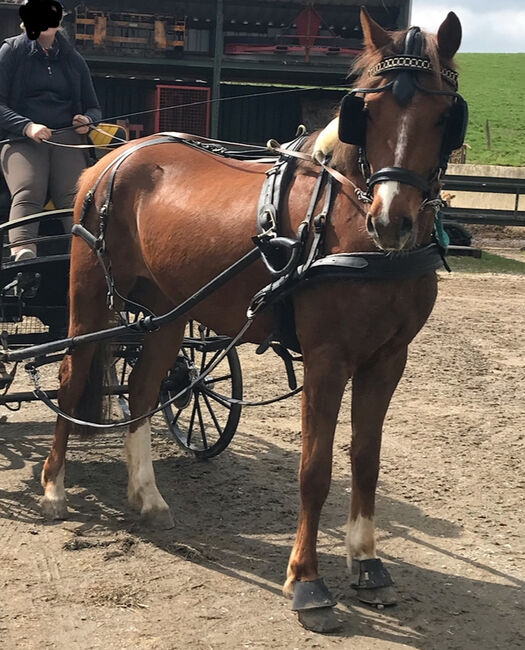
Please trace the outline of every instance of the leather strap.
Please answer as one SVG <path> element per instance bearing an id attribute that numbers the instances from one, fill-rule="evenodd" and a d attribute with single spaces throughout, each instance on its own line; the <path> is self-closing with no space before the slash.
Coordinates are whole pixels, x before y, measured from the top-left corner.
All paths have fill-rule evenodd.
<path id="1" fill-rule="evenodd" d="M 372 189 L 375 184 L 383 182 L 392 181 L 410 185 L 417 188 L 419 190 L 425 195 L 429 195 L 431 188 L 431 182 L 412 170 L 400 167 L 386 167 L 379 170 L 371 175 L 368 184 L 369 188 Z"/>

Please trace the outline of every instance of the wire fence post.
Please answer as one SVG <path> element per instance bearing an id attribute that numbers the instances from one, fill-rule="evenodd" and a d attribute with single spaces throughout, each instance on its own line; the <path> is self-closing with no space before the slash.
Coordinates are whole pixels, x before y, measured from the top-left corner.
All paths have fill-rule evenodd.
<path id="1" fill-rule="evenodd" d="M 213 82 L 212 85 L 212 100 L 211 113 L 211 138 L 218 138 L 219 124 L 220 101 L 220 86 L 222 61 L 224 44 L 223 25 L 223 0 L 217 0 L 216 11 L 215 45 L 214 52 Z"/>

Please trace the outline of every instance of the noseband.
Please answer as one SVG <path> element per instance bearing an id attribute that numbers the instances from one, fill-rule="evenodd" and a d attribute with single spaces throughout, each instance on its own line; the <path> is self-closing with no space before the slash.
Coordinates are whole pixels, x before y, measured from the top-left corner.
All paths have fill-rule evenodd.
<path id="1" fill-rule="evenodd" d="M 468 121 L 468 104 L 457 91 L 457 72 L 441 65 L 439 71 L 441 78 L 454 90 L 432 90 L 420 85 L 418 78 L 419 73 L 435 73 L 431 60 L 422 56 L 422 35 L 419 27 L 412 27 L 408 30 L 405 40 L 404 54 L 398 56 L 386 57 L 368 71 L 368 76 L 377 76 L 393 72 L 397 73 L 395 78 L 384 85 L 376 88 L 355 88 L 342 101 L 339 123 L 339 139 L 343 142 L 358 146 L 358 163 L 367 185 L 367 193 L 362 199 L 371 202 L 373 187 L 380 182 L 392 181 L 410 185 L 420 190 L 424 198 L 423 205 L 435 200 L 439 193 L 439 180 L 446 170 L 451 152 L 463 144 Z M 454 98 L 447 120 L 441 147 L 439 162 L 427 178 L 416 172 L 403 167 L 384 167 L 372 174 L 366 153 L 366 135 L 367 117 L 364 98 L 357 94 L 379 93 L 391 91 L 397 103 L 401 106 L 407 106 L 412 99 L 416 90 L 429 94 L 450 96 Z"/>

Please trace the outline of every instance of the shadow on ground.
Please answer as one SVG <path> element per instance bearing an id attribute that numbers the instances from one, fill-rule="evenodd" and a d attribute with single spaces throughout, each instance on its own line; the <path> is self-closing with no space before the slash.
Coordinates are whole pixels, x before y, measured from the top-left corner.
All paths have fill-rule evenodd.
<path id="1" fill-rule="evenodd" d="M 170 554 L 279 595 L 296 526 L 298 452 L 286 450 L 257 435 L 241 434 L 230 450 L 212 462 L 199 462 L 178 452 L 167 439 L 156 437 L 156 451 L 162 456 L 154 463 L 159 488 L 172 508 L 177 527 L 172 531 L 145 531 L 126 505 L 126 467 L 116 459 L 123 457 L 121 434 L 111 433 L 89 441 L 71 440 L 66 482 L 72 521 L 77 524 L 76 535 L 87 538 L 111 532 L 125 532 Z M 460 537 L 461 529 L 452 522 L 427 516 L 418 506 L 378 494 L 379 533 L 397 537 L 460 561 L 472 569 L 483 569 L 496 579 L 491 582 L 448 574 L 412 565 L 397 557 L 382 555 L 399 585 L 400 605 L 378 613 L 359 604 L 350 588 L 344 557 L 344 529 L 348 498 L 347 481 L 334 480 L 322 519 L 319 549 L 320 566 L 327 583 L 342 606 L 337 611 L 343 623 L 341 637 L 359 635 L 407 645 L 423 650 L 433 647 L 455 648 L 454 631 L 462 626 L 464 643 L 466 625 L 472 647 L 520 647 L 519 617 L 494 604 L 519 602 L 521 582 L 514 577 L 447 550 L 447 540 Z M 0 466 L 3 478 L 27 465 L 26 477 L 12 489 L 0 484 L 0 518 L 13 519 L 35 526 L 43 524 L 39 509 L 41 466 L 49 447 L 52 425 L 34 423 L 3 425 L 0 431 Z M 418 540 L 418 533 L 435 536 L 435 542 Z"/>

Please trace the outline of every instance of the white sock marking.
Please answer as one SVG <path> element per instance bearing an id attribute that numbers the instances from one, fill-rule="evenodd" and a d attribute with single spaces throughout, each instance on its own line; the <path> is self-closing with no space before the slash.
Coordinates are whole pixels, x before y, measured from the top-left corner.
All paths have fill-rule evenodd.
<path id="1" fill-rule="evenodd" d="M 54 482 L 50 481 L 46 483 L 44 481 L 44 469 L 42 472 L 41 482 L 44 489 L 45 499 L 51 501 L 60 502 L 65 500 L 64 477 L 65 477 L 65 466 L 63 463 L 58 473 Z"/>
<path id="2" fill-rule="evenodd" d="M 347 552 L 347 562 L 350 567 L 352 559 L 359 560 L 370 559 L 376 557 L 375 537 L 375 527 L 373 519 L 363 517 L 360 515 L 354 520 L 348 519 L 346 540 Z"/>
<path id="3" fill-rule="evenodd" d="M 127 432 L 125 446 L 127 455 L 129 480 L 128 487 L 128 498 L 141 507 L 141 513 L 157 510 L 169 510 L 168 506 L 157 489 L 152 461 L 150 423 L 149 421 L 140 425 L 134 433 Z"/>

